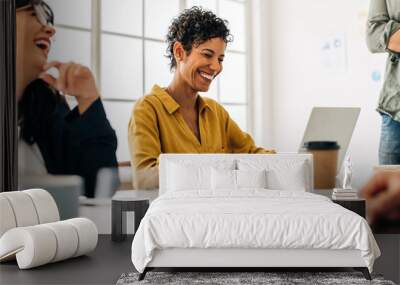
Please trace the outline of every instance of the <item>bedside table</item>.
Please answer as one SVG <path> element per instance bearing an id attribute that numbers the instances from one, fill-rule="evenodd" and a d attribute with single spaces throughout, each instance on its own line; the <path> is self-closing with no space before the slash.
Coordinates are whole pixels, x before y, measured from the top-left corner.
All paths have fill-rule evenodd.
<path id="1" fill-rule="evenodd" d="M 116 192 L 112 199 L 112 214 L 111 212 L 112 220 L 112 233 L 111 235 L 112 241 L 122 241 L 126 239 L 126 212 L 134 212 L 135 218 L 135 233 L 139 226 L 141 221 L 145 214 L 149 206 L 151 201 L 155 199 L 158 195 L 158 190 L 121 190 Z"/>
<path id="2" fill-rule="evenodd" d="M 317 190 L 317 189 L 312 192 L 311 193 L 325 196 L 332 200 L 334 203 L 338 204 L 347 209 L 356 213 L 361 216 L 361 217 L 366 218 L 366 203 L 365 199 L 360 198 L 348 199 L 332 199 L 332 196 L 333 190 Z"/>

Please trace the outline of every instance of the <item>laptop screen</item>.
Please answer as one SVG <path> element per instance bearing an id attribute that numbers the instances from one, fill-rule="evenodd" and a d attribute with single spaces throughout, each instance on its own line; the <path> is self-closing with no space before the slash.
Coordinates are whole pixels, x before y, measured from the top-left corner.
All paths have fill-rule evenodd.
<path id="1" fill-rule="evenodd" d="M 314 107 L 312 111 L 305 130 L 303 138 L 300 145 L 300 151 L 303 150 L 304 142 L 311 141 L 336 141 L 340 147 L 338 158 L 337 172 L 339 172 L 344 159 L 361 110 L 360 108 L 329 107 Z"/>

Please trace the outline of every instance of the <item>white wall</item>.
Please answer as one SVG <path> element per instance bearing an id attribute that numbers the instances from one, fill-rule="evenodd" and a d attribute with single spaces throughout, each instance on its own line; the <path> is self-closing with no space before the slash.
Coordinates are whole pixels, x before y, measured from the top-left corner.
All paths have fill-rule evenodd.
<path id="1" fill-rule="evenodd" d="M 271 1 L 259 0 L 251 0 L 249 12 L 251 15 L 249 22 L 251 33 L 249 33 L 250 47 L 249 59 L 250 67 L 249 92 L 252 98 L 251 103 L 253 127 L 250 131 L 257 145 L 269 148 L 273 145 L 273 140 L 272 135 L 273 131 L 272 96 L 272 48 L 271 37 L 272 21 L 269 13 L 271 10 Z"/>
<path id="2" fill-rule="evenodd" d="M 268 0 L 271 4 L 262 11 L 265 17 L 270 17 L 271 29 L 269 34 L 259 35 L 267 38 L 265 41 L 271 44 L 271 55 L 264 60 L 264 64 L 271 64 L 270 78 L 263 77 L 266 82 L 271 82 L 271 93 L 270 106 L 263 105 L 269 114 L 263 117 L 265 125 L 272 121 L 273 125 L 271 134 L 265 133 L 262 142 L 270 142 L 272 137 L 272 144 L 279 151 L 297 151 L 310 113 L 313 106 L 335 106 L 361 107 L 362 109 L 348 152 L 352 158 L 354 166 L 354 181 L 353 186 L 360 187 L 372 172 L 372 166 L 377 164 L 379 136 L 380 117 L 375 110 L 382 81 L 372 81 L 372 73 L 375 69 L 383 73 L 384 67 L 385 55 L 371 55 L 367 49 L 365 42 L 365 24 L 369 1 L 363 0 Z M 332 56 L 336 63 L 345 58 L 345 64 L 339 64 L 328 67 L 322 63 L 328 59 L 322 51 L 323 43 L 337 37 L 345 41 L 344 57 L 342 52 Z"/>

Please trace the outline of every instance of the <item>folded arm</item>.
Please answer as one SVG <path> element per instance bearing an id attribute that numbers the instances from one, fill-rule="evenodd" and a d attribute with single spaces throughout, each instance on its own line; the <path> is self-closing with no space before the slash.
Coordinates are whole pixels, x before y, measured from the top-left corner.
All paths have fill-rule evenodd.
<path id="1" fill-rule="evenodd" d="M 367 25 L 367 45 L 370 51 L 374 53 L 385 52 L 391 51 L 396 53 L 400 52 L 400 23 L 390 18 L 386 4 L 386 0 L 371 0 L 370 7 Z"/>

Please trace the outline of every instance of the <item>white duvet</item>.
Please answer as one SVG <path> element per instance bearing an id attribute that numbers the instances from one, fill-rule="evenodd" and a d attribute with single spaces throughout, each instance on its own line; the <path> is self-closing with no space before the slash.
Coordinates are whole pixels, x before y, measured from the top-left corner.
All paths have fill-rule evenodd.
<path id="1" fill-rule="evenodd" d="M 187 191 L 167 193 L 154 200 L 142 221 L 133 240 L 132 249 L 132 261 L 136 269 L 141 273 L 152 258 L 155 249 L 175 248 L 242 248 L 305 249 L 359 249 L 367 267 L 372 271 L 374 260 L 380 255 L 380 251 L 373 236 L 369 226 L 365 219 L 354 213 L 334 203 L 327 198 L 320 195 L 297 191 L 278 191 L 255 189 L 240 190 L 241 191 L 223 191 L 213 192 Z"/>

